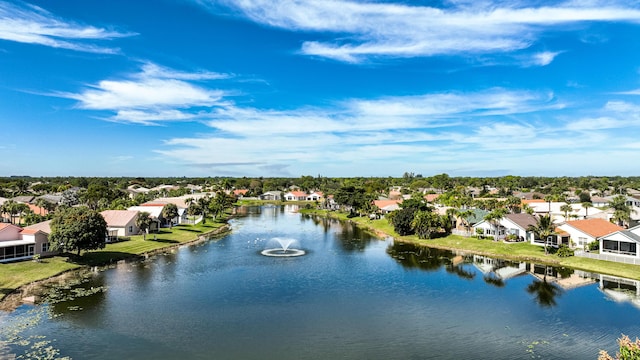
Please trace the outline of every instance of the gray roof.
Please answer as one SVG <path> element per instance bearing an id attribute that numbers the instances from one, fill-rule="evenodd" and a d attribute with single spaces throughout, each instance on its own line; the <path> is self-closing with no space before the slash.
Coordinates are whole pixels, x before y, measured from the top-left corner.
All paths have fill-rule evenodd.
<path id="1" fill-rule="evenodd" d="M 14 201 L 18 202 L 27 203 L 31 203 L 35 197 L 32 195 L 27 195 L 25 196 L 18 196 L 13 198 Z"/>
<path id="2" fill-rule="evenodd" d="M 537 221 L 535 217 L 526 213 L 520 213 L 516 214 L 509 214 L 505 215 L 505 218 L 508 219 L 517 225 L 526 230 L 531 225 L 536 225 Z"/>

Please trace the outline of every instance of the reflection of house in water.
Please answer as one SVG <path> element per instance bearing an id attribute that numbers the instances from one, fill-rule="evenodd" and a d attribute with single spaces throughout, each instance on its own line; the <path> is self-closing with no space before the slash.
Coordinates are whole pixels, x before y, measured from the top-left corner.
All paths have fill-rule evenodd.
<path id="1" fill-rule="evenodd" d="M 608 297 L 617 302 L 629 302 L 635 307 L 640 308 L 640 281 L 636 280 L 622 278 L 606 275 L 594 274 L 599 282 L 599 289 L 608 296 Z"/>
<path id="2" fill-rule="evenodd" d="M 477 268 L 486 276 L 494 276 L 502 280 L 506 280 L 525 273 L 528 271 L 527 266 L 529 264 L 522 262 L 520 263 L 491 258 L 478 255 L 473 255 L 473 265 Z"/>
<path id="3" fill-rule="evenodd" d="M 593 279 L 594 274 L 583 271 L 538 264 L 530 264 L 530 274 L 542 281 L 552 282 L 566 290 L 580 287 L 586 285 L 592 284 L 597 281 Z"/>

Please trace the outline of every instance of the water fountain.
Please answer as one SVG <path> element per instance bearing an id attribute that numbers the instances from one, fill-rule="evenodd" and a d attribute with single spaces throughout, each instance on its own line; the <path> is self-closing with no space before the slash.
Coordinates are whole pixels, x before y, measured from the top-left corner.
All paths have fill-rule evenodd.
<path id="1" fill-rule="evenodd" d="M 305 251 L 300 249 L 292 248 L 292 244 L 293 245 L 297 244 L 297 240 L 293 239 L 283 238 L 277 238 L 277 237 L 270 240 L 268 244 L 278 245 L 280 247 L 267 248 L 260 253 L 265 256 L 278 257 L 295 257 L 305 255 L 306 253 Z"/>

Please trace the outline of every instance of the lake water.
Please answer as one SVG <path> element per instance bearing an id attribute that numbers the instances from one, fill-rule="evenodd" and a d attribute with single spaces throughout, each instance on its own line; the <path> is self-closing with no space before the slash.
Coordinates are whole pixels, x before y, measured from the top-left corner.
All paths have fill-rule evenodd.
<path id="1" fill-rule="evenodd" d="M 84 282 L 61 292 L 74 297 L 51 305 L 23 306 L 11 313 L 0 313 L 4 346 L 0 358 L 49 351 L 76 359 L 490 359 L 596 359 L 599 349 L 615 352 L 617 339 L 622 332 L 634 338 L 640 335 L 640 296 L 637 282 L 562 269 L 475 257 L 393 243 L 390 239 L 380 240 L 348 224 L 300 215 L 291 207 L 248 208 L 245 216 L 232 220 L 233 232 L 221 239 L 179 249 L 140 263 L 125 264 L 84 275 Z M 260 254 L 276 237 L 297 240 L 299 247 L 308 253 L 294 258 L 271 258 Z"/>

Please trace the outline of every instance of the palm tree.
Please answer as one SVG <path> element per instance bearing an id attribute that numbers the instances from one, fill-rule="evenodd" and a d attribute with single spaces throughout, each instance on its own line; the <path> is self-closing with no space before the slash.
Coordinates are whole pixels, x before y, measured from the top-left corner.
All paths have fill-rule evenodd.
<path id="1" fill-rule="evenodd" d="M 626 196 L 618 195 L 613 198 L 609 203 L 609 208 L 614 210 L 613 219 L 618 225 L 623 226 L 627 225 L 631 218 L 631 214 L 633 210 L 630 206 L 626 204 Z"/>
<path id="2" fill-rule="evenodd" d="M 150 216 L 150 213 L 146 212 L 140 212 L 136 220 L 136 225 L 143 233 L 143 240 L 146 240 L 146 235 L 150 226 L 153 221 Z"/>
<path id="3" fill-rule="evenodd" d="M 592 202 L 584 202 L 580 204 L 582 205 L 582 206 L 585 210 L 585 220 L 588 216 L 588 209 L 592 207 L 594 207 L 593 206 Z"/>
<path id="4" fill-rule="evenodd" d="M 205 224 L 206 222 L 207 214 L 211 203 L 211 199 L 207 196 L 203 196 L 205 197 L 202 197 L 197 200 L 197 204 L 199 208 L 200 212 L 203 218 L 201 223 Z"/>
<path id="5" fill-rule="evenodd" d="M 462 222 L 466 230 L 469 231 L 470 227 L 469 218 L 475 214 L 473 210 L 469 209 L 464 209 L 466 210 L 458 210 L 457 215 L 456 213 L 457 218 L 461 219 Z"/>
<path id="6" fill-rule="evenodd" d="M 500 221 L 507 213 L 506 209 L 502 208 L 498 208 L 485 215 L 484 220 L 485 220 L 491 224 L 494 229 L 494 241 L 498 240 Z"/>
<path id="7" fill-rule="evenodd" d="M 178 209 L 176 205 L 172 203 L 169 203 L 164 206 L 162 210 L 162 214 L 164 218 L 169 220 L 169 227 L 171 228 L 173 224 L 173 219 L 177 217 L 179 215 L 178 213 Z"/>
<path id="8" fill-rule="evenodd" d="M 543 215 L 536 220 L 536 224 L 528 226 L 528 230 L 534 233 L 534 237 L 544 241 L 544 248 L 545 254 L 548 254 L 548 243 L 549 237 L 555 235 L 554 226 L 551 220 L 550 215 Z"/>
<path id="9" fill-rule="evenodd" d="M 568 213 L 573 211 L 573 210 L 572 206 L 566 203 L 560 207 L 560 210 L 564 212 L 564 216 L 565 222 L 568 218 Z"/>

